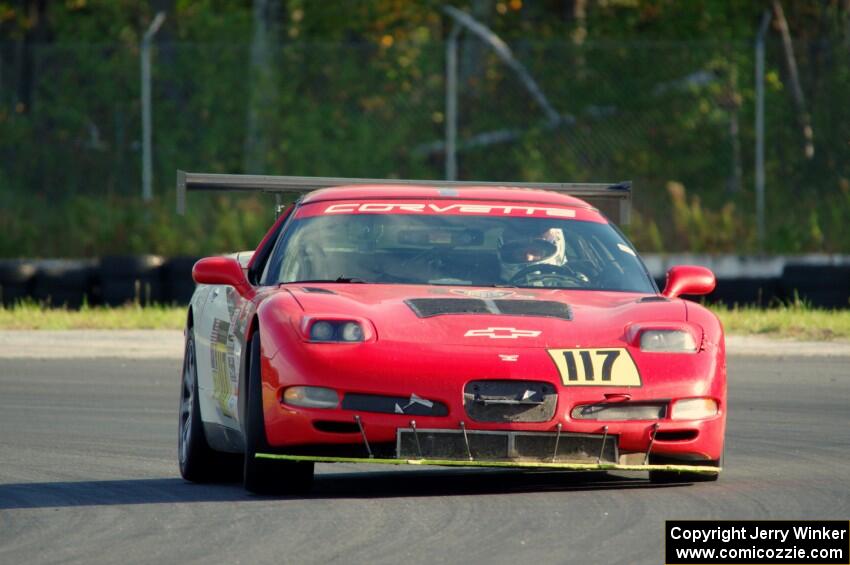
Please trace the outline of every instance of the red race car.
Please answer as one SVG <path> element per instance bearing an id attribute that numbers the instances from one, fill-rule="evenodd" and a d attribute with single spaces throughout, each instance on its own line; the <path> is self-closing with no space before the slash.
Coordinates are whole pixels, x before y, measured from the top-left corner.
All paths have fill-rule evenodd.
<path id="1" fill-rule="evenodd" d="M 632 246 L 602 211 L 624 222 L 630 200 L 630 184 L 515 184 L 217 175 L 178 172 L 178 207 L 185 205 L 186 190 L 249 190 L 303 193 L 295 204 L 285 207 L 255 252 L 199 260 L 192 272 L 198 286 L 188 310 L 180 409 L 179 464 L 182 476 L 191 481 L 209 480 L 235 457 L 244 460 L 244 486 L 252 492 L 304 491 L 310 487 L 315 461 L 596 470 L 644 470 L 653 481 L 717 480 L 722 459 L 727 403 L 725 347 L 722 325 L 710 311 L 679 296 L 707 294 L 716 286 L 713 274 L 703 267 L 683 266 L 671 268 L 661 293 Z"/>

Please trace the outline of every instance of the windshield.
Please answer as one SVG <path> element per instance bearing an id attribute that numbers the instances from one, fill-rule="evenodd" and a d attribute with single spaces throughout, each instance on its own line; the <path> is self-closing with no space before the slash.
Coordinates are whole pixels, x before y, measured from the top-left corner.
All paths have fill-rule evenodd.
<path id="1" fill-rule="evenodd" d="M 611 226 L 605 223 L 548 217 L 387 214 L 360 214 L 297 216 L 284 231 L 266 268 L 264 283 L 327 282 L 536 287 L 655 293 L 654 285 L 630 244 Z"/>

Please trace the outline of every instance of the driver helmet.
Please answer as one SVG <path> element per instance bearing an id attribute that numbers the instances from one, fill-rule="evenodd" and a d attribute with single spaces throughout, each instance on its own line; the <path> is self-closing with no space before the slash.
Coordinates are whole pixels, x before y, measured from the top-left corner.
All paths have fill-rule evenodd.
<path id="1" fill-rule="evenodd" d="M 509 281 L 520 271 L 534 265 L 554 265 L 561 266 L 567 263 L 566 252 L 566 244 L 563 232 L 560 228 L 551 228 L 540 232 L 528 233 L 510 232 L 506 231 L 499 240 L 498 247 L 501 269 L 501 274 L 504 281 Z"/>

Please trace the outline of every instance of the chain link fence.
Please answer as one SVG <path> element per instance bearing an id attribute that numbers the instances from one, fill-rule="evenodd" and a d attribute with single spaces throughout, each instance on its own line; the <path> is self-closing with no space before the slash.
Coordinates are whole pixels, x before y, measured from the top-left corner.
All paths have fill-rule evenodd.
<path id="1" fill-rule="evenodd" d="M 253 65 L 250 44 L 155 44 L 153 62 L 153 203 L 141 202 L 141 116 L 138 48 L 121 45 L 50 44 L 21 51 L 17 44 L 0 44 L 0 256 L 78 256 L 121 253 L 199 254 L 254 247 L 272 215 L 270 201 L 253 198 L 194 196 L 186 219 L 174 215 L 174 170 L 364 177 L 443 178 L 446 171 L 446 43 L 410 42 L 392 45 L 295 43 L 271 50 L 263 65 Z M 457 178 L 496 181 L 634 181 L 636 214 L 628 232 L 642 251 L 755 252 L 850 252 L 850 49 L 846 43 L 798 43 L 795 51 L 814 133 L 815 156 L 806 157 L 799 110 L 792 100 L 781 42 L 768 42 L 765 84 L 766 239 L 757 242 L 754 211 L 754 44 L 747 42 L 551 42 L 519 41 L 510 46 L 555 113 L 546 110 L 505 62 L 479 40 L 462 34 L 457 50 Z"/>

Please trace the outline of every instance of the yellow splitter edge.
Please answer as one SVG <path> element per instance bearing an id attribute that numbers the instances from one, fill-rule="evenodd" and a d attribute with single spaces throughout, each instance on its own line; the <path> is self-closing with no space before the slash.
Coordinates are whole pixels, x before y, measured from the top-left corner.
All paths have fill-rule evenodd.
<path id="1" fill-rule="evenodd" d="M 374 458 L 332 457 L 317 456 L 285 455 L 262 453 L 256 453 L 255 457 L 259 459 L 269 459 L 293 461 L 329 463 L 357 463 L 399 465 L 415 465 L 465 467 L 529 468 L 555 469 L 573 471 L 664 471 L 709 474 L 718 474 L 723 468 L 700 465 L 630 465 L 607 463 L 596 464 L 522 461 L 480 461 L 428 459 L 396 459 Z"/>

